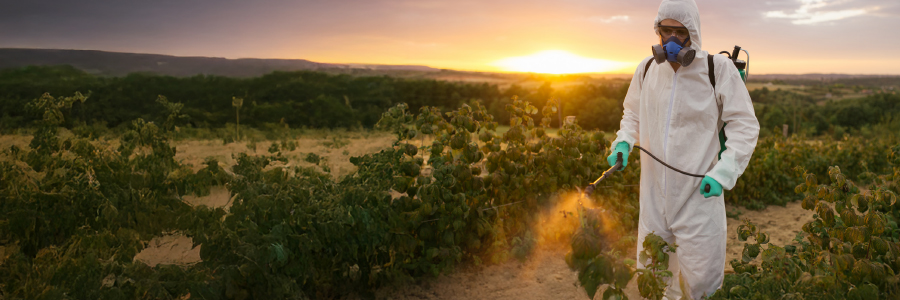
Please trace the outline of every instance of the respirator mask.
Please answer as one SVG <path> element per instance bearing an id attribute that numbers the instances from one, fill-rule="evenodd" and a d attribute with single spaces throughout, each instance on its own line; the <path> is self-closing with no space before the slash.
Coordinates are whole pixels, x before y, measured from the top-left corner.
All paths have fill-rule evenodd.
<path id="1" fill-rule="evenodd" d="M 661 45 L 657 44 L 652 46 L 652 52 L 654 58 L 658 64 L 664 61 L 674 62 L 686 67 L 690 65 L 695 57 L 696 51 L 685 46 L 690 40 L 689 34 L 687 29 L 683 27 L 663 26 L 659 24 L 659 35 L 663 38 L 669 37 Z M 685 40 L 682 43 L 681 39 Z"/>

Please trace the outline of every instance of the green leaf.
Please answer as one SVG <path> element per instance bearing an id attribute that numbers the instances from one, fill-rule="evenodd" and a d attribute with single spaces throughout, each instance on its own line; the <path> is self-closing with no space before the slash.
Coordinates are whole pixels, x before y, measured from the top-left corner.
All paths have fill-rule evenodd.
<path id="1" fill-rule="evenodd" d="M 756 239 L 757 243 L 762 244 L 767 244 L 769 241 L 769 235 L 761 232 L 757 234 Z"/>
<path id="2" fill-rule="evenodd" d="M 847 300 L 875 300 L 879 299 L 879 291 L 878 287 L 870 283 L 850 288 L 847 295 Z"/>
<path id="3" fill-rule="evenodd" d="M 626 286 L 633 276 L 634 274 L 630 269 L 623 264 L 619 263 L 614 272 L 615 274 L 615 282 L 616 286 L 623 288 Z"/>
<path id="4" fill-rule="evenodd" d="M 874 271 L 869 261 L 865 259 L 860 259 L 855 263 L 853 268 L 851 274 L 856 282 L 861 282 L 872 281 Z"/>
<path id="5" fill-rule="evenodd" d="M 611 288 L 607 288 L 604 292 L 602 296 L 603 300 L 616 300 L 627 299 L 627 297 L 625 296 L 623 291 L 616 289 Z"/>
<path id="6" fill-rule="evenodd" d="M 762 254 L 761 258 L 763 262 L 771 262 L 777 259 L 779 259 L 785 256 L 785 249 L 774 245 L 769 244 L 767 249 L 763 250 L 761 254 Z"/>
<path id="7" fill-rule="evenodd" d="M 739 285 L 731 288 L 728 293 L 733 296 L 736 296 L 742 298 L 746 298 L 750 295 L 750 291 L 747 287 Z"/>
<path id="8" fill-rule="evenodd" d="M 742 252 L 742 260 L 744 263 L 748 263 L 754 259 L 759 255 L 760 251 L 760 245 L 758 244 L 746 244 Z"/>
<path id="9" fill-rule="evenodd" d="M 884 232 L 886 223 L 882 217 L 877 213 L 873 211 L 869 211 L 865 216 L 864 220 L 867 226 L 871 230 L 871 234 L 875 236 L 880 236 Z"/>
<path id="10" fill-rule="evenodd" d="M 889 246 L 887 242 L 881 238 L 879 237 L 872 237 L 870 243 L 871 247 L 880 255 L 883 255 L 889 251 Z"/>
<path id="11" fill-rule="evenodd" d="M 839 255 L 833 254 L 832 257 L 832 261 L 834 265 L 835 269 L 841 272 L 846 271 L 852 269 L 856 260 L 851 254 L 843 254 Z"/>

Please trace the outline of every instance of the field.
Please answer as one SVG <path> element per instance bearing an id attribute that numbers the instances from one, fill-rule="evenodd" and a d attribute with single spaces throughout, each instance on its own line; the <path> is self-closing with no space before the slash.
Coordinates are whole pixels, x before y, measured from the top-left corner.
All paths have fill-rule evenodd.
<path id="1" fill-rule="evenodd" d="M 162 100 L 170 116 L 158 123 L 135 119 L 128 128 L 108 132 L 97 128 L 63 129 L 64 111 L 83 96 L 41 98 L 29 105 L 44 112 L 36 127 L 0 138 L 0 196 L 7 200 L 0 204 L 0 290 L 5 298 L 215 299 L 450 298 L 544 298 L 560 294 L 572 297 L 662 297 L 670 244 L 650 236 L 641 255 L 652 261 L 645 269 L 634 269 L 635 228 L 639 209 L 637 195 L 641 161 L 632 159 L 627 170 L 604 181 L 590 198 L 581 197 L 580 190 L 605 170 L 611 133 L 580 128 L 577 122 L 550 128 L 558 108 L 549 103 L 540 109 L 515 97 L 506 108 L 510 122 L 503 127 L 479 102 L 449 111 L 427 107 L 414 114 L 403 103 L 384 111 L 374 130 L 315 130 L 274 127 L 269 131 L 180 129 L 175 123 L 181 107 Z M 894 271 L 900 263 L 897 193 L 900 164 L 900 138 L 889 133 L 873 140 L 852 136 L 828 137 L 766 135 L 759 140 L 751 162 L 734 189 L 726 193 L 730 221 L 725 284 L 713 299 L 766 298 L 788 294 L 805 298 L 895 296 L 900 278 Z"/>
<path id="2" fill-rule="evenodd" d="M 763 83 L 759 82 L 748 82 L 747 85 L 747 89 L 750 91 L 766 88 L 770 90 L 778 90 L 778 89 L 790 91 L 803 89 L 803 87 L 799 85 L 779 84 L 774 84 L 770 82 Z"/>
<path id="3" fill-rule="evenodd" d="M 568 245 L 559 243 L 542 242 L 531 256 L 523 261 L 514 261 L 488 266 L 462 266 L 449 273 L 433 278 L 426 277 L 411 284 L 385 287 L 376 291 L 377 298 L 409 299 L 544 299 L 557 297 L 567 299 L 586 297 L 584 290 L 574 285 L 578 275 L 567 266 L 564 259 Z M 314 153 L 327 158 L 333 169 L 332 175 L 338 177 L 355 172 L 356 168 L 349 162 L 349 158 L 374 152 L 389 147 L 393 138 L 386 132 L 323 131 L 306 132 L 307 136 L 294 140 L 298 143 L 296 150 L 283 153 L 291 158 L 287 164 L 314 166 L 300 158 L 307 153 Z M 779 244 L 790 244 L 802 224 L 812 220 L 812 213 L 801 208 L 799 202 L 793 202 L 784 207 L 769 207 L 760 211 L 754 211 L 728 204 L 729 212 L 741 212 L 737 217 L 757 223 L 772 236 L 772 241 Z M 256 151 L 249 149 L 246 144 L 232 143 L 224 145 L 219 140 L 183 140 L 173 143 L 177 150 L 175 157 L 179 162 L 192 166 L 194 172 L 199 171 L 206 157 L 215 157 L 228 169 L 236 163 L 231 156 L 238 153 L 265 154 L 262 149 L 266 149 L 274 142 L 264 141 L 256 143 Z M 159 236 L 145 242 L 145 248 L 135 255 L 134 260 L 143 262 L 152 267 L 161 264 L 169 264 L 187 266 L 201 262 L 200 252 L 202 245 L 193 246 L 191 238 L 178 233 Z M 207 196 L 184 196 L 183 200 L 193 206 L 229 207 L 232 196 L 225 186 L 214 186 Z M 729 218 L 729 231 L 727 260 L 739 259 L 744 243 L 737 240 L 736 228 L 743 222 L 734 218 Z M 27 135 L 0 135 L 0 148 L 6 149 L 13 145 L 27 149 L 28 142 L 34 137 Z M 636 299 L 641 298 L 634 283 L 628 291 L 629 298 Z M 115 148 L 118 143 L 114 140 L 96 144 Z M 509 126 L 502 126 L 496 130 L 500 133 L 509 131 Z M 62 130 L 61 136 L 71 136 L 69 132 Z M 561 207 L 555 207 L 549 211 L 558 211 Z M 347 295 L 348 300 L 359 296 Z M 633 249 L 627 256 L 635 256 Z M 727 266 L 726 272 L 734 272 Z M 334 140 L 342 141 L 336 146 Z"/>
<path id="4" fill-rule="evenodd" d="M 880 92 L 880 88 L 856 86 L 846 86 L 841 84 L 825 85 L 813 85 L 809 86 L 800 84 L 791 84 L 767 82 L 747 82 L 747 88 L 749 91 L 760 90 L 764 88 L 773 91 L 778 90 L 795 92 L 801 95 L 807 96 L 817 100 L 819 105 L 823 105 L 827 100 L 840 101 L 838 100 L 857 99 L 862 98 Z"/>

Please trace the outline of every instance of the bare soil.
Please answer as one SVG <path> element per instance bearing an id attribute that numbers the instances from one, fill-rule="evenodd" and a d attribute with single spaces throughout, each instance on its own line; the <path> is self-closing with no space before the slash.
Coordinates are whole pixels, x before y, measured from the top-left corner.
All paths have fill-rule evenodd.
<path id="1" fill-rule="evenodd" d="M 728 218 L 728 236 L 726 250 L 726 271 L 733 271 L 729 263 L 733 259 L 741 259 L 744 242 L 739 241 L 736 233 L 738 226 L 744 224 L 744 220 L 748 220 L 757 225 L 760 231 L 768 234 L 770 243 L 781 246 L 788 245 L 799 245 L 794 240 L 804 224 L 813 220 L 813 212 L 805 210 L 801 207 L 800 201 L 795 201 L 787 204 L 785 207 L 775 206 L 769 206 L 763 210 L 755 211 L 739 208 L 732 206 L 727 206 L 727 210 L 740 209 L 742 213 L 739 220 Z"/>
<path id="2" fill-rule="evenodd" d="M 288 158 L 287 166 L 295 166 L 312 167 L 322 170 L 321 165 L 326 164 L 331 170 L 331 174 L 336 178 L 353 173 L 356 168 L 349 161 L 350 157 L 363 155 L 376 152 L 391 146 L 395 137 L 386 133 L 377 132 L 373 133 L 364 133 L 351 132 L 347 133 L 327 135 L 322 137 L 294 139 L 298 146 L 293 150 L 282 149 L 281 154 Z M 206 140 L 175 141 L 176 153 L 176 159 L 184 163 L 192 165 L 195 171 L 205 167 L 203 164 L 206 158 L 215 158 L 227 169 L 236 164 L 233 154 L 244 153 L 251 155 L 271 154 L 267 151 L 273 143 L 280 143 L 279 141 L 241 142 L 223 145 L 221 141 Z M 310 153 L 314 153 L 326 160 L 319 166 L 306 162 L 305 157 Z"/>
<path id="3" fill-rule="evenodd" d="M 376 152 L 391 146 L 395 136 L 384 132 L 370 131 L 334 131 L 322 130 L 313 134 L 309 137 L 305 137 L 291 140 L 297 143 L 297 147 L 293 150 L 282 149 L 281 154 L 288 158 L 287 166 L 295 166 L 312 167 L 322 171 L 322 167 L 305 161 L 305 157 L 310 153 L 314 153 L 323 158 L 335 178 L 355 172 L 355 167 L 349 161 L 350 157 L 363 155 Z M 221 140 L 184 140 L 171 143 L 176 149 L 176 159 L 183 163 L 188 164 L 196 171 L 205 167 L 204 162 L 207 158 L 216 158 L 227 170 L 237 163 L 233 155 L 240 153 L 245 153 L 253 155 L 271 154 L 267 151 L 271 145 L 281 141 L 260 141 L 254 142 L 246 141 L 223 144 Z M 32 135 L 0 135 L 0 149 L 7 149 L 14 145 L 24 150 L 28 150 Z M 102 138 L 91 142 L 96 146 L 115 151 L 119 144 L 118 140 Z M 72 133 L 64 128 L 59 128 L 59 134 L 61 138 L 73 137 Z"/>
<path id="4" fill-rule="evenodd" d="M 181 235 L 168 235 L 154 238 L 149 242 L 147 247 L 137 254 L 134 258 L 135 261 L 141 261 L 152 267 L 161 264 L 190 265 L 201 261 L 200 256 L 201 246 L 193 247 L 191 238 Z"/>

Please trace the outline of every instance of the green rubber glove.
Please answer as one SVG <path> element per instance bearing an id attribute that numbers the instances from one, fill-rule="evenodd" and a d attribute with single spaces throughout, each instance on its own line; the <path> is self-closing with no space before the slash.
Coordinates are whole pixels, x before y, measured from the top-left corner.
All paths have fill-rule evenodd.
<path id="1" fill-rule="evenodd" d="M 609 165 L 611 166 L 615 165 L 617 157 L 617 153 L 623 153 L 622 158 L 623 156 L 623 160 L 622 167 L 618 170 L 620 171 L 626 167 L 627 165 L 629 150 L 629 146 L 627 142 L 619 142 L 608 158 Z"/>
<path id="2" fill-rule="evenodd" d="M 706 198 L 714 196 L 718 196 L 722 195 L 723 189 L 720 183 L 719 183 L 714 179 L 706 175 L 701 182 L 700 187 L 700 193 Z M 705 190 L 707 185 L 711 186 L 709 192 Z"/>

